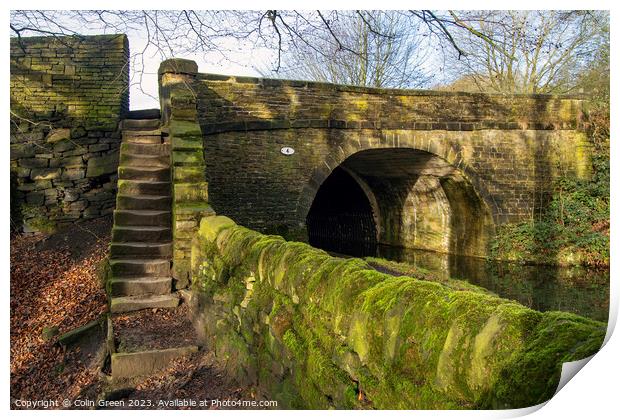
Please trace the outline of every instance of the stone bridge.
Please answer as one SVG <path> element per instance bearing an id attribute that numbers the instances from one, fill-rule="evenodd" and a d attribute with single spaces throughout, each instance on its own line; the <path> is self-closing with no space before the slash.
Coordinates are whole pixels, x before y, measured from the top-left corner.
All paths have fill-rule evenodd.
<path id="1" fill-rule="evenodd" d="M 196 63 L 177 60 L 163 65 L 164 70 L 174 64 L 186 77 L 186 81 L 196 96 L 197 119 L 203 135 L 206 178 L 209 184 L 209 202 L 217 213 L 228 215 L 241 224 L 264 231 L 304 237 L 307 232 L 311 243 L 317 245 L 334 239 L 363 243 L 378 243 L 470 255 L 485 255 L 488 239 L 498 224 L 532 219 L 544 211 L 553 179 L 563 175 L 589 176 L 589 143 L 581 128 L 584 103 L 579 97 L 539 95 L 498 95 L 415 90 L 379 89 L 311 82 L 238 77 L 196 73 Z M 293 154 L 282 153 L 284 147 Z"/>
<path id="2" fill-rule="evenodd" d="M 544 210 L 553 180 L 562 175 L 589 176 L 590 145 L 582 129 L 585 101 L 579 97 L 536 95 L 496 95 L 415 90 L 375 89 L 321 83 L 200 74 L 194 62 L 178 59 L 165 61 L 160 68 L 160 93 L 163 127 L 169 126 L 171 109 L 186 106 L 170 100 L 175 81 L 181 80 L 191 99 L 190 112 L 176 118 L 198 124 L 197 136 L 202 140 L 198 180 L 208 183 L 209 203 L 218 214 L 226 214 L 241 224 L 265 232 L 281 233 L 320 246 L 333 240 L 372 246 L 377 243 L 469 255 L 486 255 L 488 241 L 499 224 L 535 219 Z M 43 37 L 25 38 L 21 46 L 11 41 L 11 110 L 45 124 L 27 125 L 24 120 L 11 126 L 11 168 L 17 184 L 15 202 L 24 201 L 29 212 L 43 214 L 54 223 L 109 214 L 113 211 L 121 135 L 119 122 L 128 113 L 128 44 L 123 34 L 59 41 Z M 36 228 L 35 218 L 23 211 L 28 227 Z"/>
<path id="3" fill-rule="evenodd" d="M 499 224 L 532 219 L 544 211 L 553 180 L 564 175 L 590 177 L 590 147 L 583 128 L 585 102 L 577 97 L 495 95 L 363 88 L 330 84 L 201 74 L 192 60 L 165 60 L 159 68 L 161 111 L 128 112 L 128 44 L 124 35 L 58 39 L 37 37 L 11 43 L 11 201 L 32 212 L 23 218 L 34 228 L 48 222 L 67 222 L 114 213 L 107 284 L 111 313 L 174 307 L 187 300 L 202 343 L 224 361 L 229 374 L 289 408 L 515 408 L 541 403 L 552 396 L 559 381 L 562 363 L 590 356 L 600 348 L 606 329 L 602 323 L 562 312 L 540 313 L 460 281 L 428 281 L 379 273 L 363 260 L 333 257 L 308 245 L 253 231 L 218 213 L 256 230 L 308 237 L 311 244 L 321 246 L 335 240 L 371 245 L 378 243 L 484 256 L 489 238 Z M 132 376 L 164 366 L 171 358 L 198 350 L 195 346 L 122 352 L 110 341 L 112 376 Z"/>

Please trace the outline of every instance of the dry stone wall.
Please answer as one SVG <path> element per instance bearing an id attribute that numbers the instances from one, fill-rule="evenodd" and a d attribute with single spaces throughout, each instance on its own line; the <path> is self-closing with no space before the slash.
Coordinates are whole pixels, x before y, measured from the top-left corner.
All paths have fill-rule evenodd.
<path id="1" fill-rule="evenodd" d="M 277 236 L 266 236 L 237 225 L 225 216 L 203 218 L 192 245 L 192 278 L 194 294 L 191 300 L 193 318 L 205 344 L 225 363 L 227 371 L 242 383 L 256 386 L 264 398 L 277 400 L 279 408 L 475 409 L 527 407 L 552 398 L 558 384 L 563 362 L 581 359 L 595 353 L 602 344 L 606 329 L 605 324 L 563 312 L 538 312 L 492 294 L 481 288 L 452 280 L 437 282 L 392 276 L 375 271 L 364 260 L 335 258 L 306 244 L 286 241 Z"/>
<path id="2" fill-rule="evenodd" d="M 102 36 L 12 38 L 10 45 L 10 92 L 11 114 L 10 142 L 11 178 L 11 217 L 15 228 L 22 223 L 25 231 L 52 229 L 59 224 L 71 222 L 84 218 L 93 218 L 112 213 L 115 203 L 118 154 L 121 137 L 118 123 L 128 110 L 129 56 L 128 42 L 125 35 L 104 35 Z"/>

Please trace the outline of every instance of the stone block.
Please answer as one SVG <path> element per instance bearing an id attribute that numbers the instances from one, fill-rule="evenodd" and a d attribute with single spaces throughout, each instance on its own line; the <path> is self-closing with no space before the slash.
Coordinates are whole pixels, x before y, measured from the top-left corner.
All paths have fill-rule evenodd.
<path id="1" fill-rule="evenodd" d="M 169 135 L 172 137 L 183 137 L 194 136 L 201 137 L 202 133 L 199 124 L 195 122 L 184 121 L 172 120 L 169 125 Z"/>
<path id="2" fill-rule="evenodd" d="M 70 167 L 81 166 L 85 163 L 84 162 L 83 156 L 73 156 L 69 157 L 66 157 L 62 158 L 60 162 L 60 166 L 65 167 Z"/>
<path id="3" fill-rule="evenodd" d="M 185 150 L 192 149 L 199 150 L 202 154 L 203 146 L 203 138 L 198 135 L 194 136 L 172 137 L 171 140 L 172 150 Z"/>
<path id="4" fill-rule="evenodd" d="M 87 135 L 87 132 L 85 128 L 80 126 L 78 127 L 71 128 L 70 133 L 71 138 L 74 139 L 83 137 Z"/>
<path id="5" fill-rule="evenodd" d="M 173 150 L 172 155 L 172 161 L 174 165 L 180 163 L 186 165 L 190 164 L 203 165 L 205 164 L 204 158 L 202 150 L 198 150 L 191 151 L 183 151 Z"/>
<path id="6" fill-rule="evenodd" d="M 205 170 L 204 166 L 193 167 L 185 167 L 182 166 L 178 167 L 173 167 L 173 181 L 176 183 L 184 183 L 203 182 L 205 178 Z"/>
<path id="7" fill-rule="evenodd" d="M 68 168 L 63 168 L 61 178 L 65 180 L 77 180 L 82 179 L 84 178 L 86 174 L 86 170 L 82 167 L 72 167 Z"/>
<path id="8" fill-rule="evenodd" d="M 70 189 L 68 189 L 64 191 L 64 201 L 68 203 L 70 203 L 78 200 L 80 196 L 80 192 L 76 190 Z"/>
<path id="9" fill-rule="evenodd" d="M 191 230 L 176 230 L 174 233 L 174 239 L 175 241 L 180 240 L 184 240 L 191 241 L 192 238 L 194 234 L 194 230 L 193 229 Z"/>
<path id="10" fill-rule="evenodd" d="M 10 157 L 13 161 L 13 159 L 29 158 L 34 157 L 34 156 L 37 151 L 38 147 L 34 144 L 30 143 L 22 144 L 10 144 Z"/>
<path id="11" fill-rule="evenodd" d="M 194 183 L 175 183 L 173 187 L 173 195 L 175 203 L 184 202 L 198 202 L 196 201 L 208 202 L 208 182 L 196 182 Z"/>
<path id="12" fill-rule="evenodd" d="M 229 227 L 236 226 L 235 222 L 231 219 L 227 217 L 223 216 L 210 216 L 202 219 L 200 225 L 199 234 L 201 238 L 208 242 L 214 241 L 221 230 Z"/>
<path id="13" fill-rule="evenodd" d="M 72 156 L 60 158 L 54 158 L 50 160 L 50 167 L 59 167 L 64 168 L 68 167 L 83 166 L 84 164 L 83 157 L 79 155 L 77 156 Z"/>
<path id="14" fill-rule="evenodd" d="M 197 111 L 195 107 L 181 108 L 173 107 L 171 111 L 171 116 L 174 120 L 178 120 L 195 121 L 197 117 Z"/>
<path id="15" fill-rule="evenodd" d="M 55 153 L 59 153 L 64 152 L 75 149 L 77 147 L 76 143 L 68 139 L 64 139 L 56 141 L 53 148 Z"/>
<path id="16" fill-rule="evenodd" d="M 18 191 L 26 192 L 39 190 L 42 189 L 38 187 L 36 183 L 32 182 L 28 182 L 21 185 L 18 185 L 17 188 Z"/>
<path id="17" fill-rule="evenodd" d="M 87 148 L 84 147 L 80 145 L 75 145 L 75 149 L 64 151 L 62 154 L 63 157 L 78 156 L 84 156 L 87 152 Z"/>
<path id="18" fill-rule="evenodd" d="M 185 347 L 143 351 L 131 353 L 113 353 L 111 356 L 111 367 L 112 377 L 116 379 L 121 378 L 129 378 L 138 376 L 151 374 L 168 366 L 171 361 L 197 352 L 198 348 L 195 346 L 187 346 Z M 137 304 L 131 305 L 124 302 L 122 304 L 120 299 L 114 299 L 111 305 L 111 312 L 124 312 L 130 310 L 149 308 L 153 306 L 141 306 Z M 174 301 L 167 305 L 162 307 L 173 307 L 178 305 L 178 298 L 175 303 Z"/>
<path id="19" fill-rule="evenodd" d="M 90 206 L 84 210 L 83 215 L 84 217 L 88 218 L 95 217 L 100 215 L 100 210 L 99 208 L 92 205 Z"/>
<path id="20" fill-rule="evenodd" d="M 88 177 L 95 177 L 107 174 L 111 174 L 117 172 L 118 168 L 118 156 L 117 152 L 112 154 L 104 155 L 100 157 L 93 157 L 88 160 L 86 175 Z"/>
<path id="21" fill-rule="evenodd" d="M 112 200 L 115 198 L 115 194 L 112 193 L 108 191 L 102 191 L 88 197 L 89 202 L 98 202 Z"/>
<path id="22" fill-rule="evenodd" d="M 37 191 L 33 192 L 31 192 L 26 194 L 26 201 L 28 204 L 39 205 L 43 205 L 45 200 L 45 196 L 43 192 Z"/>
<path id="23" fill-rule="evenodd" d="M 57 128 L 59 129 L 54 129 L 50 132 L 46 138 L 46 142 L 51 143 L 55 143 L 62 140 L 66 140 L 70 139 L 70 129 L 68 128 Z"/>
<path id="24" fill-rule="evenodd" d="M 52 188 L 53 184 L 53 181 L 49 180 L 37 180 L 33 182 L 36 187 L 35 190 L 44 190 Z"/>
<path id="25" fill-rule="evenodd" d="M 177 221 L 175 224 L 175 229 L 180 230 L 187 230 L 195 228 L 198 226 L 197 222 L 192 220 L 187 220 L 189 221 Z"/>
<path id="26" fill-rule="evenodd" d="M 34 158 L 26 158 L 18 160 L 18 165 L 24 168 L 46 168 L 48 165 L 49 161 L 48 159 Z"/>
<path id="27" fill-rule="evenodd" d="M 108 144 L 93 144 L 88 147 L 89 152 L 96 152 L 105 151 L 110 149 L 110 145 Z"/>
<path id="28" fill-rule="evenodd" d="M 80 200 L 71 203 L 65 206 L 69 213 L 70 212 L 80 211 L 84 210 L 88 206 L 88 202 L 85 200 Z"/>
<path id="29" fill-rule="evenodd" d="M 159 75 L 166 73 L 195 75 L 198 71 L 198 67 L 196 62 L 192 60 L 183 59 L 179 58 L 173 58 L 161 62 L 158 71 Z"/>
<path id="30" fill-rule="evenodd" d="M 172 273 L 174 280 L 174 289 L 177 290 L 187 289 L 190 285 L 189 272 L 189 264 L 187 263 L 180 266 L 173 266 Z"/>
<path id="31" fill-rule="evenodd" d="M 16 169 L 16 173 L 18 177 L 23 178 L 29 177 L 30 175 L 31 169 L 29 168 L 17 167 Z"/>
<path id="32" fill-rule="evenodd" d="M 34 180 L 50 180 L 58 178 L 61 176 L 61 169 L 49 168 L 34 168 L 31 172 L 31 178 Z"/>

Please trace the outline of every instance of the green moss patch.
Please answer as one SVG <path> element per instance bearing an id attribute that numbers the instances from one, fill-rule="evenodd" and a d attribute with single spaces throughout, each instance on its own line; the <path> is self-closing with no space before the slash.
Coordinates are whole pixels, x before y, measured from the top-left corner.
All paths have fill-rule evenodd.
<path id="1" fill-rule="evenodd" d="M 203 321 L 207 343 L 221 354 L 230 354 L 231 372 L 242 380 L 251 382 L 287 408 L 389 408 L 434 409 L 520 407 L 536 404 L 552 396 L 559 379 L 562 363 L 586 357 L 598 351 L 605 333 L 605 324 L 566 313 L 541 313 L 462 282 L 435 279 L 428 273 L 406 272 L 412 276 L 395 277 L 371 268 L 377 261 L 335 258 L 304 243 L 286 242 L 282 237 L 263 235 L 239 226 L 226 217 L 204 217 L 192 246 L 192 279 L 201 303 L 199 315 Z"/>

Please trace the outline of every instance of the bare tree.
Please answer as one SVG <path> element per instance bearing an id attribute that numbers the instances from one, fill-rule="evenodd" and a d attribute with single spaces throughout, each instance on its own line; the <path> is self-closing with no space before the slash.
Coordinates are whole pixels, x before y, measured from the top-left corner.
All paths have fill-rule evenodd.
<path id="1" fill-rule="evenodd" d="M 466 75 L 466 78 L 474 81 L 479 90 L 512 93 L 567 93 L 575 88 L 578 76 L 592 59 L 601 41 L 600 32 L 601 22 L 608 18 L 608 14 L 601 12 L 577 11 L 492 11 L 488 12 L 468 12 L 458 19 L 466 26 L 473 30 L 460 33 L 456 38 L 462 52 L 452 60 L 455 75 Z M 486 39 L 482 40 L 476 33 L 485 33 Z"/>
<path id="2" fill-rule="evenodd" d="M 597 50 L 593 55 L 593 59 L 585 70 L 579 76 L 575 88 L 587 92 L 590 96 L 588 118 L 591 137 L 595 146 L 595 153 L 601 154 L 606 157 L 607 166 L 609 162 L 610 118 L 610 53 L 609 20 L 603 22 L 601 29 L 601 35 L 602 41 Z M 603 166 L 599 171 L 605 170 L 608 171 L 608 167 Z"/>
<path id="3" fill-rule="evenodd" d="M 419 26 L 408 16 L 398 12 L 368 11 L 356 11 L 348 14 L 341 13 L 337 21 L 330 22 L 333 33 L 316 40 L 315 45 L 299 44 L 286 55 L 283 68 L 279 73 L 287 77 L 363 86 L 404 88 L 421 87 L 430 79 L 424 66 L 429 52 L 427 40 L 423 39 Z M 334 39 L 342 40 L 350 49 L 342 48 Z"/>
<path id="4" fill-rule="evenodd" d="M 19 38 L 23 36 L 42 35 L 59 37 L 68 35 L 77 36 L 98 33 L 139 33 L 145 42 L 143 50 L 133 52 L 138 65 L 145 55 L 155 55 L 164 58 L 199 53 L 211 54 L 210 60 L 234 60 L 234 54 L 241 50 L 248 52 L 255 50 L 272 51 L 271 69 L 278 73 L 281 69 L 283 56 L 292 51 L 309 51 L 325 60 L 330 58 L 336 50 L 361 60 L 366 52 L 358 36 L 350 36 L 352 27 L 343 31 L 341 23 L 355 18 L 359 33 L 366 32 L 368 40 L 374 40 L 384 55 L 386 48 L 394 48 L 394 40 L 401 36 L 403 48 L 410 41 L 419 42 L 419 36 L 414 36 L 415 29 L 426 29 L 426 37 L 433 36 L 444 49 L 444 45 L 462 51 L 455 41 L 455 32 L 470 29 L 455 18 L 456 14 L 421 11 L 398 12 L 320 11 L 284 11 L 278 10 L 256 11 L 137 10 L 14 10 L 10 14 L 10 24 L 11 34 Z M 404 51 L 399 53 L 404 57 L 412 53 Z M 325 49 L 326 43 L 331 47 Z"/>
<path id="5" fill-rule="evenodd" d="M 96 33 L 118 33 L 137 34 L 144 41 L 139 51 L 132 51 L 132 84 L 142 85 L 145 57 L 153 56 L 164 59 L 176 56 L 203 54 L 208 63 L 235 62 L 258 50 L 263 60 L 268 56 L 270 69 L 277 74 L 299 74 L 309 78 L 375 86 L 415 87 L 421 85 L 431 68 L 436 75 L 446 71 L 452 80 L 464 75 L 474 78 L 480 89 L 508 92 L 565 92 L 575 85 L 575 76 L 587 63 L 597 42 L 595 31 L 599 20 L 609 17 L 605 12 L 572 11 L 488 12 L 467 12 L 420 10 L 375 12 L 371 11 L 286 11 L 276 10 L 254 11 L 136 10 L 93 10 L 71 11 L 13 10 L 10 17 L 11 34 L 19 38 L 31 35 L 63 36 L 68 35 L 78 36 Z M 265 68 L 265 62 L 245 59 L 245 64 L 258 62 L 258 68 Z M 301 65 L 294 65 L 291 57 L 299 57 Z M 433 54 L 426 64 L 422 64 L 427 53 Z M 449 59 L 447 63 L 441 63 L 442 56 Z"/>

